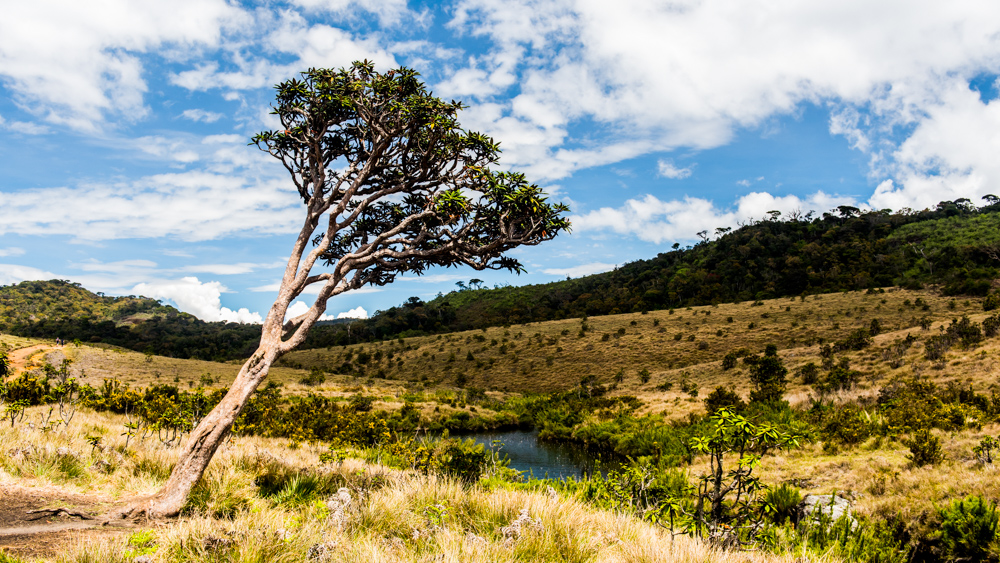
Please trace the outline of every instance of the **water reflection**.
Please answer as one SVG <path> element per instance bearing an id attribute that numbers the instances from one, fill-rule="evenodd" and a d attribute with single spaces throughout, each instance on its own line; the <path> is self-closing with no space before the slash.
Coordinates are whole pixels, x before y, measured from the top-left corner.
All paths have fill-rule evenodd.
<path id="1" fill-rule="evenodd" d="M 585 474 L 592 474 L 595 470 L 605 474 L 608 469 L 617 469 L 621 464 L 601 460 L 584 448 L 573 444 L 538 441 L 536 431 L 509 431 L 463 435 L 462 438 L 470 438 L 489 447 L 496 441 L 502 443 L 499 452 L 509 458 L 511 468 L 524 472 L 524 477 L 563 479 L 569 477 L 579 478 Z"/>

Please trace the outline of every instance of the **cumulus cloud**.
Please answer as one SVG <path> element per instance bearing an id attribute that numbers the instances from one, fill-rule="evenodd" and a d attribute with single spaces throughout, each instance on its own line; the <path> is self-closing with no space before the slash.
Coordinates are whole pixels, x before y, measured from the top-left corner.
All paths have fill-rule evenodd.
<path id="1" fill-rule="evenodd" d="M 551 268 L 542 270 L 544 274 L 575 277 L 580 277 L 611 270 L 615 268 L 617 264 L 613 264 L 598 262 L 594 262 L 566 268 Z"/>
<path id="2" fill-rule="evenodd" d="M 208 111 L 200 109 L 188 109 L 181 112 L 181 117 L 197 122 L 213 123 L 225 116 L 220 113 Z"/>
<path id="3" fill-rule="evenodd" d="M 786 215 L 811 211 L 826 211 L 839 205 L 856 204 L 853 198 L 826 194 L 820 191 L 802 199 L 794 195 L 777 197 L 765 192 L 752 192 L 737 199 L 732 210 L 718 209 L 711 200 L 693 197 L 664 201 L 650 194 L 638 199 L 630 199 L 620 208 L 606 207 L 581 215 L 571 217 L 575 230 L 579 232 L 608 230 L 619 234 L 630 235 L 646 241 L 659 244 L 668 241 L 692 240 L 700 230 L 712 235 L 717 228 L 734 227 L 750 221 L 768 219 L 770 211 L 778 211 Z"/>
<path id="4" fill-rule="evenodd" d="M 0 264 L 0 285 L 5 285 L 16 284 L 25 281 L 31 281 L 59 279 L 60 276 L 47 271 L 32 267 L 14 264 Z"/>
<path id="5" fill-rule="evenodd" d="M 97 130 L 108 115 L 134 120 L 147 114 L 142 98 L 148 89 L 139 55 L 168 46 L 180 52 L 218 45 L 225 29 L 245 19 L 245 12 L 223 0 L 173 0 L 169 2 L 132 2 L 128 0 L 108 0 L 99 4 L 41 0 L 5 6 L 4 18 L 0 19 L 0 74 L 22 107 L 29 108 L 42 120 L 88 131 Z"/>
<path id="6" fill-rule="evenodd" d="M 347 318 L 358 319 L 368 319 L 368 313 L 361 305 L 355 308 L 344 312 L 337 313 L 336 315 L 324 313 L 320 315 L 318 321 L 324 321 Z M 288 309 L 286 313 L 286 320 L 296 317 L 305 313 L 309 310 L 310 305 L 302 301 L 295 301 Z"/>
<path id="7" fill-rule="evenodd" d="M 17 256 L 25 254 L 24 249 L 16 247 L 8 247 L 6 248 L 0 248 L 0 257 Z"/>
<path id="8" fill-rule="evenodd" d="M 658 161 L 658 172 L 660 176 L 670 179 L 684 179 L 691 176 L 692 172 L 691 167 L 677 168 L 671 161 L 662 159 Z"/>
<path id="9" fill-rule="evenodd" d="M 368 312 L 361 306 L 356 307 L 347 311 L 338 313 L 336 317 L 338 319 L 350 318 L 357 319 L 366 319 L 369 317 Z"/>
<path id="10" fill-rule="evenodd" d="M 706 0 L 663 3 L 639 0 L 621 4 L 567 0 L 460 0 L 448 26 L 488 44 L 487 53 L 469 58 L 442 81 L 445 91 L 478 96 L 486 107 L 475 109 L 475 126 L 504 140 L 505 161 L 544 179 L 561 178 L 578 169 L 680 147 L 707 149 L 728 143 L 739 128 L 759 126 L 775 116 L 793 114 L 802 103 L 816 103 L 831 109 L 830 133 L 844 136 L 852 147 L 870 154 L 875 179 L 896 178 L 892 188 L 876 193 L 872 203 L 926 205 L 935 186 L 957 186 L 944 192 L 970 196 L 980 187 L 1000 180 L 990 169 L 995 158 L 979 156 L 990 146 L 994 111 L 968 88 L 971 77 L 1000 72 L 1000 44 L 996 40 L 1000 3 L 890 0 L 823 3 Z M 929 130 L 948 126 L 958 134 L 963 126 L 947 119 L 958 113 L 977 121 L 968 137 L 933 138 Z M 605 125 L 597 134 L 569 135 L 575 124 Z M 502 84 L 490 78 L 500 69 L 516 79 Z M 943 170 L 928 170 L 920 163 L 941 163 Z"/>
<path id="11" fill-rule="evenodd" d="M 96 241 L 127 238 L 174 237 L 188 241 L 210 240 L 250 230 L 258 234 L 269 234 L 295 232 L 300 228 L 301 213 L 297 199 L 289 191 L 286 182 L 196 170 L 187 172 L 159 174 L 128 182 L 83 184 L 75 187 L 52 187 L 13 192 L 0 192 L 0 208 L 6 209 L 5 219 L 0 225 L 0 234 L 13 233 L 24 235 L 68 235 L 80 240 Z"/>
<path id="12" fill-rule="evenodd" d="M 133 293 L 157 299 L 165 299 L 174 303 L 181 311 L 189 313 L 207 322 L 215 322 L 219 321 L 258 324 L 262 323 L 262 317 L 258 312 L 250 312 L 246 307 L 234 311 L 221 305 L 221 294 L 228 289 L 218 281 L 202 282 L 196 277 L 185 277 L 177 280 L 163 280 L 138 284 L 131 289 Z"/>

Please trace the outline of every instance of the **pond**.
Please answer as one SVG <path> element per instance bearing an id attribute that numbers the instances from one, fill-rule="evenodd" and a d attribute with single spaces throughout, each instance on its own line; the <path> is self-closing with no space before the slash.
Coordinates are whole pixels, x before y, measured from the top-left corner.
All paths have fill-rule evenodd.
<path id="1" fill-rule="evenodd" d="M 472 438 L 477 442 L 489 447 L 498 442 L 500 454 L 509 457 L 511 468 L 524 472 L 526 477 L 564 479 L 568 477 L 579 478 L 585 474 L 592 474 L 595 470 L 604 473 L 608 470 L 618 468 L 620 463 L 601 461 L 595 454 L 576 444 L 557 442 L 539 441 L 537 431 L 509 431 L 507 432 L 491 432 L 462 435 L 461 438 Z"/>

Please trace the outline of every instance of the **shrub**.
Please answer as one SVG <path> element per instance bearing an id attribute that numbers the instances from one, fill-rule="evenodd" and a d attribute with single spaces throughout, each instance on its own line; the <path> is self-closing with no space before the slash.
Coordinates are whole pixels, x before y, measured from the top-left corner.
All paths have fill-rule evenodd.
<path id="1" fill-rule="evenodd" d="M 300 383 L 304 385 L 313 386 L 319 385 L 325 383 L 326 378 L 322 370 L 317 367 L 315 367 L 310 370 L 309 374 L 305 375 L 300 379 Z"/>
<path id="2" fill-rule="evenodd" d="M 743 360 L 749 366 L 750 378 L 753 389 L 750 395 L 750 402 L 773 403 L 781 400 L 787 384 L 787 368 L 785 368 L 781 359 L 777 354 L 777 347 L 770 343 L 766 348 L 763 356 L 748 356 Z"/>
<path id="3" fill-rule="evenodd" d="M 826 419 L 821 431 L 824 438 L 828 441 L 849 445 L 855 445 L 867 439 L 872 434 L 872 429 L 867 420 L 865 412 L 852 404 L 833 409 Z"/>
<path id="4" fill-rule="evenodd" d="M 983 320 L 982 327 L 985 337 L 991 338 L 997 335 L 1000 330 L 1000 315 L 995 314 Z"/>
<path id="5" fill-rule="evenodd" d="M 942 550 L 949 561 L 986 561 L 990 555 L 996 555 L 998 523 L 997 507 L 980 496 L 970 496 L 963 500 L 955 500 L 947 507 L 939 510 L 939 514 L 942 520 L 939 534 Z"/>
<path id="6" fill-rule="evenodd" d="M 989 436 L 985 436 L 977 446 L 973 447 L 973 452 L 981 463 L 986 464 L 993 464 L 993 453 L 998 449 L 998 444 L 996 440 Z"/>
<path id="7" fill-rule="evenodd" d="M 640 381 L 644 384 L 649 382 L 651 375 L 651 374 L 648 369 L 645 368 L 639 372 Z"/>
<path id="8" fill-rule="evenodd" d="M 867 329 L 861 328 L 853 331 L 844 339 L 834 343 L 832 351 L 837 352 L 851 350 L 860 350 L 871 344 L 872 340 L 871 335 Z"/>
<path id="9" fill-rule="evenodd" d="M 904 444 L 909 447 L 910 453 L 907 457 L 915 466 L 919 467 L 927 465 L 934 465 L 943 461 L 944 457 L 940 439 L 932 434 L 929 430 L 924 429 L 916 432 L 912 438 L 904 441 Z"/>
<path id="10" fill-rule="evenodd" d="M 798 370 L 799 375 L 803 384 L 808 385 L 813 385 L 819 380 L 819 368 L 815 363 L 809 362 Z"/>
<path id="11" fill-rule="evenodd" d="M 746 406 L 741 397 L 732 389 L 720 385 L 706 397 L 704 401 L 706 410 L 709 414 L 713 414 L 721 408 L 728 408 L 734 412 L 738 413 L 743 411 Z"/>
<path id="12" fill-rule="evenodd" d="M 1000 308 L 1000 293 L 992 292 L 986 296 L 983 301 L 983 307 L 984 311 L 991 311 Z"/>
<path id="13" fill-rule="evenodd" d="M 798 518 L 798 506 L 803 500 L 800 491 L 795 487 L 786 483 L 784 483 L 778 487 L 769 489 L 764 496 L 764 501 L 772 521 L 777 524 L 782 524 L 788 521 L 795 523 Z"/>
<path id="14" fill-rule="evenodd" d="M 721 366 L 723 370 L 728 370 L 736 367 L 738 358 L 737 354 L 734 352 L 729 352 L 723 358 Z"/>

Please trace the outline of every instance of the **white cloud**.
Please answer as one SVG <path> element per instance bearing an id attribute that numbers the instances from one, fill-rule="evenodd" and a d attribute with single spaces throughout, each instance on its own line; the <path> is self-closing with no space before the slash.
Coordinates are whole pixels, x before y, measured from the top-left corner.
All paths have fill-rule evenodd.
<path id="1" fill-rule="evenodd" d="M 690 177 L 692 173 L 691 167 L 681 168 L 677 168 L 671 161 L 662 159 L 658 161 L 658 172 L 660 176 L 670 179 L 684 179 Z"/>
<path id="2" fill-rule="evenodd" d="M 118 184 L 97 183 L 68 187 L 43 188 L 12 192 L 0 192 L 0 208 L 5 209 L 5 219 L 0 225 L 0 234 L 70 235 L 79 240 L 95 241 L 128 238 L 149 238 L 169 236 L 189 241 L 209 240 L 240 233 L 270 234 L 295 232 L 300 228 L 301 216 L 300 203 L 285 182 L 202 171 L 160 174 Z"/>
<path id="3" fill-rule="evenodd" d="M 728 144 L 737 128 L 761 126 L 774 116 L 794 113 L 803 102 L 822 104 L 832 109 L 831 132 L 844 135 L 857 150 L 884 150 L 872 137 L 893 140 L 883 130 L 900 125 L 918 125 L 933 115 L 936 105 L 953 109 L 962 105 L 948 96 L 948 80 L 963 86 L 967 95 L 970 77 L 1000 71 L 1000 43 L 997 38 L 1000 4 L 974 1 L 940 2 L 933 0 L 849 0 L 833 3 L 753 0 L 735 3 L 724 0 L 661 2 L 634 0 L 624 5 L 590 0 L 460 0 L 449 26 L 487 42 L 489 53 L 452 69 L 441 85 L 456 92 L 482 97 L 492 107 L 476 112 L 473 126 L 504 140 L 505 162 L 545 178 L 559 178 L 580 169 L 647 153 L 685 147 L 703 149 Z M 488 82 L 493 60 L 503 60 L 505 72 L 518 77 L 511 87 Z M 574 125 L 592 123 L 601 128 L 592 135 L 568 135 Z"/>
<path id="4" fill-rule="evenodd" d="M 180 270 L 193 273 L 207 273 L 217 275 L 236 275 L 249 273 L 263 269 L 271 269 L 283 267 L 285 264 L 284 260 L 270 263 L 252 263 L 246 262 L 231 264 L 210 264 L 190 265 L 181 267 Z"/>
<path id="5" fill-rule="evenodd" d="M 335 315 L 324 313 L 317 319 L 320 321 L 324 321 L 347 318 L 364 319 L 368 319 L 368 312 L 361 306 L 360 306 L 345 312 L 341 312 Z M 286 320 L 296 317 L 305 313 L 309 310 L 310 305 L 302 301 L 295 301 L 288 309 L 286 313 Z"/>
<path id="6" fill-rule="evenodd" d="M 0 285 L 6 285 L 19 283 L 23 281 L 36 281 L 41 280 L 62 279 L 57 275 L 37 268 L 13 264 L 0 264 Z"/>
<path id="7" fill-rule="evenodd" d="M 181 117 L 197 122 L 213 123 L 225 116 L 220 113 L 208 111 L 200 109 L 189 109 L 181 112 Z"/>
<path id="8" fill-rule="evenodd" d="M 19 256 L 25 254 L 24 249 L 16 247 L 8 247 L 6 248 L 0 248 L 0 257 Z"/>
<path id="9" fill-rule="evenodd" d="M 342 17 L 358 17 L 358 12 L 362 11 L 376 16 L 382 24 L 387 25 L 395 24 L 405 15 L 419 18 L 419 14 L 414 14 L 408 10 L 406 0 L 292 0 L 292 4 L 314 11 L 321 11 Z"/>
<path id="10" fill-rule="evenodd" d="M 546 274 L 573 277 L 580 277 L 611 270 L 615 268 L 617 264 L 613 264 L 598 262 L 583 264 L 577 266 L 566 268 L 553 268 L 541 270 Z"/>
<path id="11" fill-rule="evenodd" d="M 338 313 L 336 317 L 338 319 L 348 318 L 359 319 L 365 319 L 369 318 L 368 312 L 361 306 L 357 306 L 356 308 L 343 312 Z"/>
<path id="12" fill-rule="evenodd" d="M 4 17 L 0 19 L 0 74 L 22 108 L 28 109 L 46 121 L 93 132 L 109 115 L 132 121 L 146 115 L 143 98 L 147 88 L 139 55 L 169 46 L 180 53 L 201 47 L 218 45 L 224 28 L 245 19 L 243 12 L 224 0 L 173 0 L 169 2 L 134 2 L 127 0 L 106 0 L 100 3 L 77 3 L 54 0 L 13 3 L 4 7 Z"/>
<path id="13" fill-rule="evenodd" d="M 237 311 L 221 306 L 221 293 L 227 291 L 226 287 L 219 282 L 200 282 L 197 277 L 185 277 L 178 280 L 163 280 L 138 284 L 131 289 L 133 293 L 157 299 L 166 299 L 172 301 L 181 311 L 189 313 L 207 322 L 215 322 L 219 321 L 259 324 L 263 321 L 260 314 L 241 307 Z"/>
<path id="14" fill-rule="evenodd" d="M 50 129 L 46 126 L 35 123 L 22 121 L 16 121 L 8 122 L 0 115 L 0 128 L 28 135 L 39 135 L 49 133 Z"/>
<path id="15" fill-rule="evenodd" d="M 686 197 L 680 200 L 662 201 L 652 194 L 639 199 L 630 199 L 620 208 L 605 207 L 585 214 L 571 217 L 576 232 L 609 230 L 620 234 L 634 236 L 642 240 L 659 244 L 668 241 L 694 240 L 697 233 L 704 230 L 711 237 L 718 227 L 735 227 L 742 223 L 766 219 L 770 211 L 779 211 L 786 215 L 796 212 L 827 211 L 839 205 L 856 204 L 853 198 L 831 195 L 819 191 L 803 199 L 793 195 L 777 197 L 765 192 L 752 192 L 737 199 L 734 210 L 727 211 L 716 208 L 713 202 L 702 198 Z"/>

